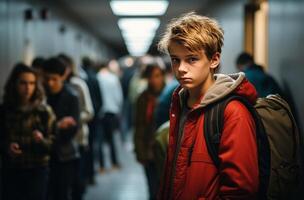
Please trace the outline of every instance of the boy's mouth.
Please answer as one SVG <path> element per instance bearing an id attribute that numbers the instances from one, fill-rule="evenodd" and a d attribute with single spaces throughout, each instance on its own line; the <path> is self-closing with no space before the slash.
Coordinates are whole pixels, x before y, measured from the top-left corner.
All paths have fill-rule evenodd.
<path id="1" fill-rule="evenodd" d="M 182 77 L 178 79 L 181 81 L 191 81 L 191 78 Z"/>
<path id="2" fill-rule="evenodd" d="M 190 78 L 179 78 L 179 81 L 182 83 L 188 83 L 192 81 L 192 79 Z"/>

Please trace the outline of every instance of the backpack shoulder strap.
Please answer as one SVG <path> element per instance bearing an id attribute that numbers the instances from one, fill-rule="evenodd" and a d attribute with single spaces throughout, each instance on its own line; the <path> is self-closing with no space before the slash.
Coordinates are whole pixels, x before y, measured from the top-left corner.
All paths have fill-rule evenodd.
<path id="1" fill-rule="evenodd" d="M 259 171 L 259 179 L 260 181 L 258 198 L 262 200 L 266 199 L 266 196 L 269 182 L 270 172 L 270 148 L 269 143 L 265 129 L 263 124 L 257 112 L 252 104 L 246 99 L 238 95 L 233 94 L 220 101 L 212 105 L 208 106 L 205 112 L 204 123 L 204 135 L 208 152 L 216 167 L 219 168 L 220 166 L 220 162 L 218 154 L 219 152 L 219 147 L 223 129 L 224 125 L 224 112 L 226 107 L 231 100 L 236 100 L 240 102 L 245 105 L 248 110 L 251 114 L 255 122 L 256 130 L 256 135 L 258 155 Z"/>
<path id="2" fill-rule="evenodd" d="M 258 149 L 262 151 L 270 157 L 270 153 L 268 139 L 262 122 L 257 112 L 252 104 L 248 100 L 241 96 L 233 94 L 207 107 L 205 112 L 204 123 L 204 135 L 208 151 L 215 165 L 219 167 L 220 163 L 218 155 L 219 147 L 223 129 L 224 125 L 224 112 L 226 107 L 232 100 L 236 100 L 240 102 L 245 105 L 248 110 L 251 114 L 255 122 L 256 128 L 256 135 L 258 143 Z M 267 164 L 271 161 L 266 161 Z"/>
<path id="3" fill-rule="evenodd" d="M 218 168 L 220 164 L 220 161 L 218 155 L 219 148 L 222 132 L 224 121 L 224 111 L 226 106 L 229 102 L 231 100 L 227 99 L 225 99 L 221 101 L 211 105 L 206 109 L 204 116 L 204 137 L 206 141 L 206 144 L 208 152 L 216 167 Z"/>

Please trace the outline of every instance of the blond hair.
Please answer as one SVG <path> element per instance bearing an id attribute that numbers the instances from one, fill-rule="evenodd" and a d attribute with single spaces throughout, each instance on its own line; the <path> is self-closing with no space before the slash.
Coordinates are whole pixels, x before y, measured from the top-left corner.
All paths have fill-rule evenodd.
<path id="1" fill-rule="evenodd" d="M 158 44 L 158 48 L 161 52 L 168 53 L 168 47 L 172 41 L 178 42 L 182 44 L 190 51 L 197 51 L 204 50 L 206 55 L 209 60 L 216 52 L 221 53 L 221 49 L 223 45 L 224 36 L 224 32 L 216 20 L 203 16 L 198 15 L 193 12 L 190 12 L 178 18 L 173 19 L 167 26 L 166 30 Z"/>

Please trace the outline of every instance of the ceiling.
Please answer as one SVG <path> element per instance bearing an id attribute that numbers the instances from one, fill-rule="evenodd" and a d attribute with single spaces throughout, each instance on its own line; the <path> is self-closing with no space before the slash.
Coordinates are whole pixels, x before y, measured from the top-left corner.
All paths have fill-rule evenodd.
<path id="1" fill-rule="evenodd" d="M 113 14 L 109 4 L 110 0 L 68 0 L 58 0 L 61 4 L 63 9 L 75 18 L 81 25 L 86 27 L 91 32 L 116 51 L 120 55 L 127 54 L 127 50 L 124 44 L 124 42 L 117 24 L 118 17 Z M 167 22 L 171 19 L 178 16 L 183 13 L 191 11 L 200 11 L 208 0 L 169 0 L 169 5 L 167 11 L 164 15 L 159 17 L 161 21 L 160 27 L 157 32 L 154 40 L 154 44 L 158 40 L 158 36 L 162 33 Z M 153 43 L 150 52 L 156 51 L 155 50 Z"/>

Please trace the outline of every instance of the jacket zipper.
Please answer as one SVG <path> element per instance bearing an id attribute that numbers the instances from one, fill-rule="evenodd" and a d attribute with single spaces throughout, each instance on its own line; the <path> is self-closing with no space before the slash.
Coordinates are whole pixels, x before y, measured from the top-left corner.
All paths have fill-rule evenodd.
<path id="1" fill-rule="evenodd" d="M 173 165 L 170 177 L 169 188 L 169 198 L 167 199 L 171 199 L 172 198 L 174 178 L 176 173 L 176 164 L 177 160 L 180 150 L 183 138 L 184 138 L 185 127 L 186 121 L 187 123 L 188 116 L 191 111 L 189 111 L 186 116 L 186 117 L 183 127 L 183 131 L 181 136 L 178 136 L 177 146 L 174 156 Z"/>

